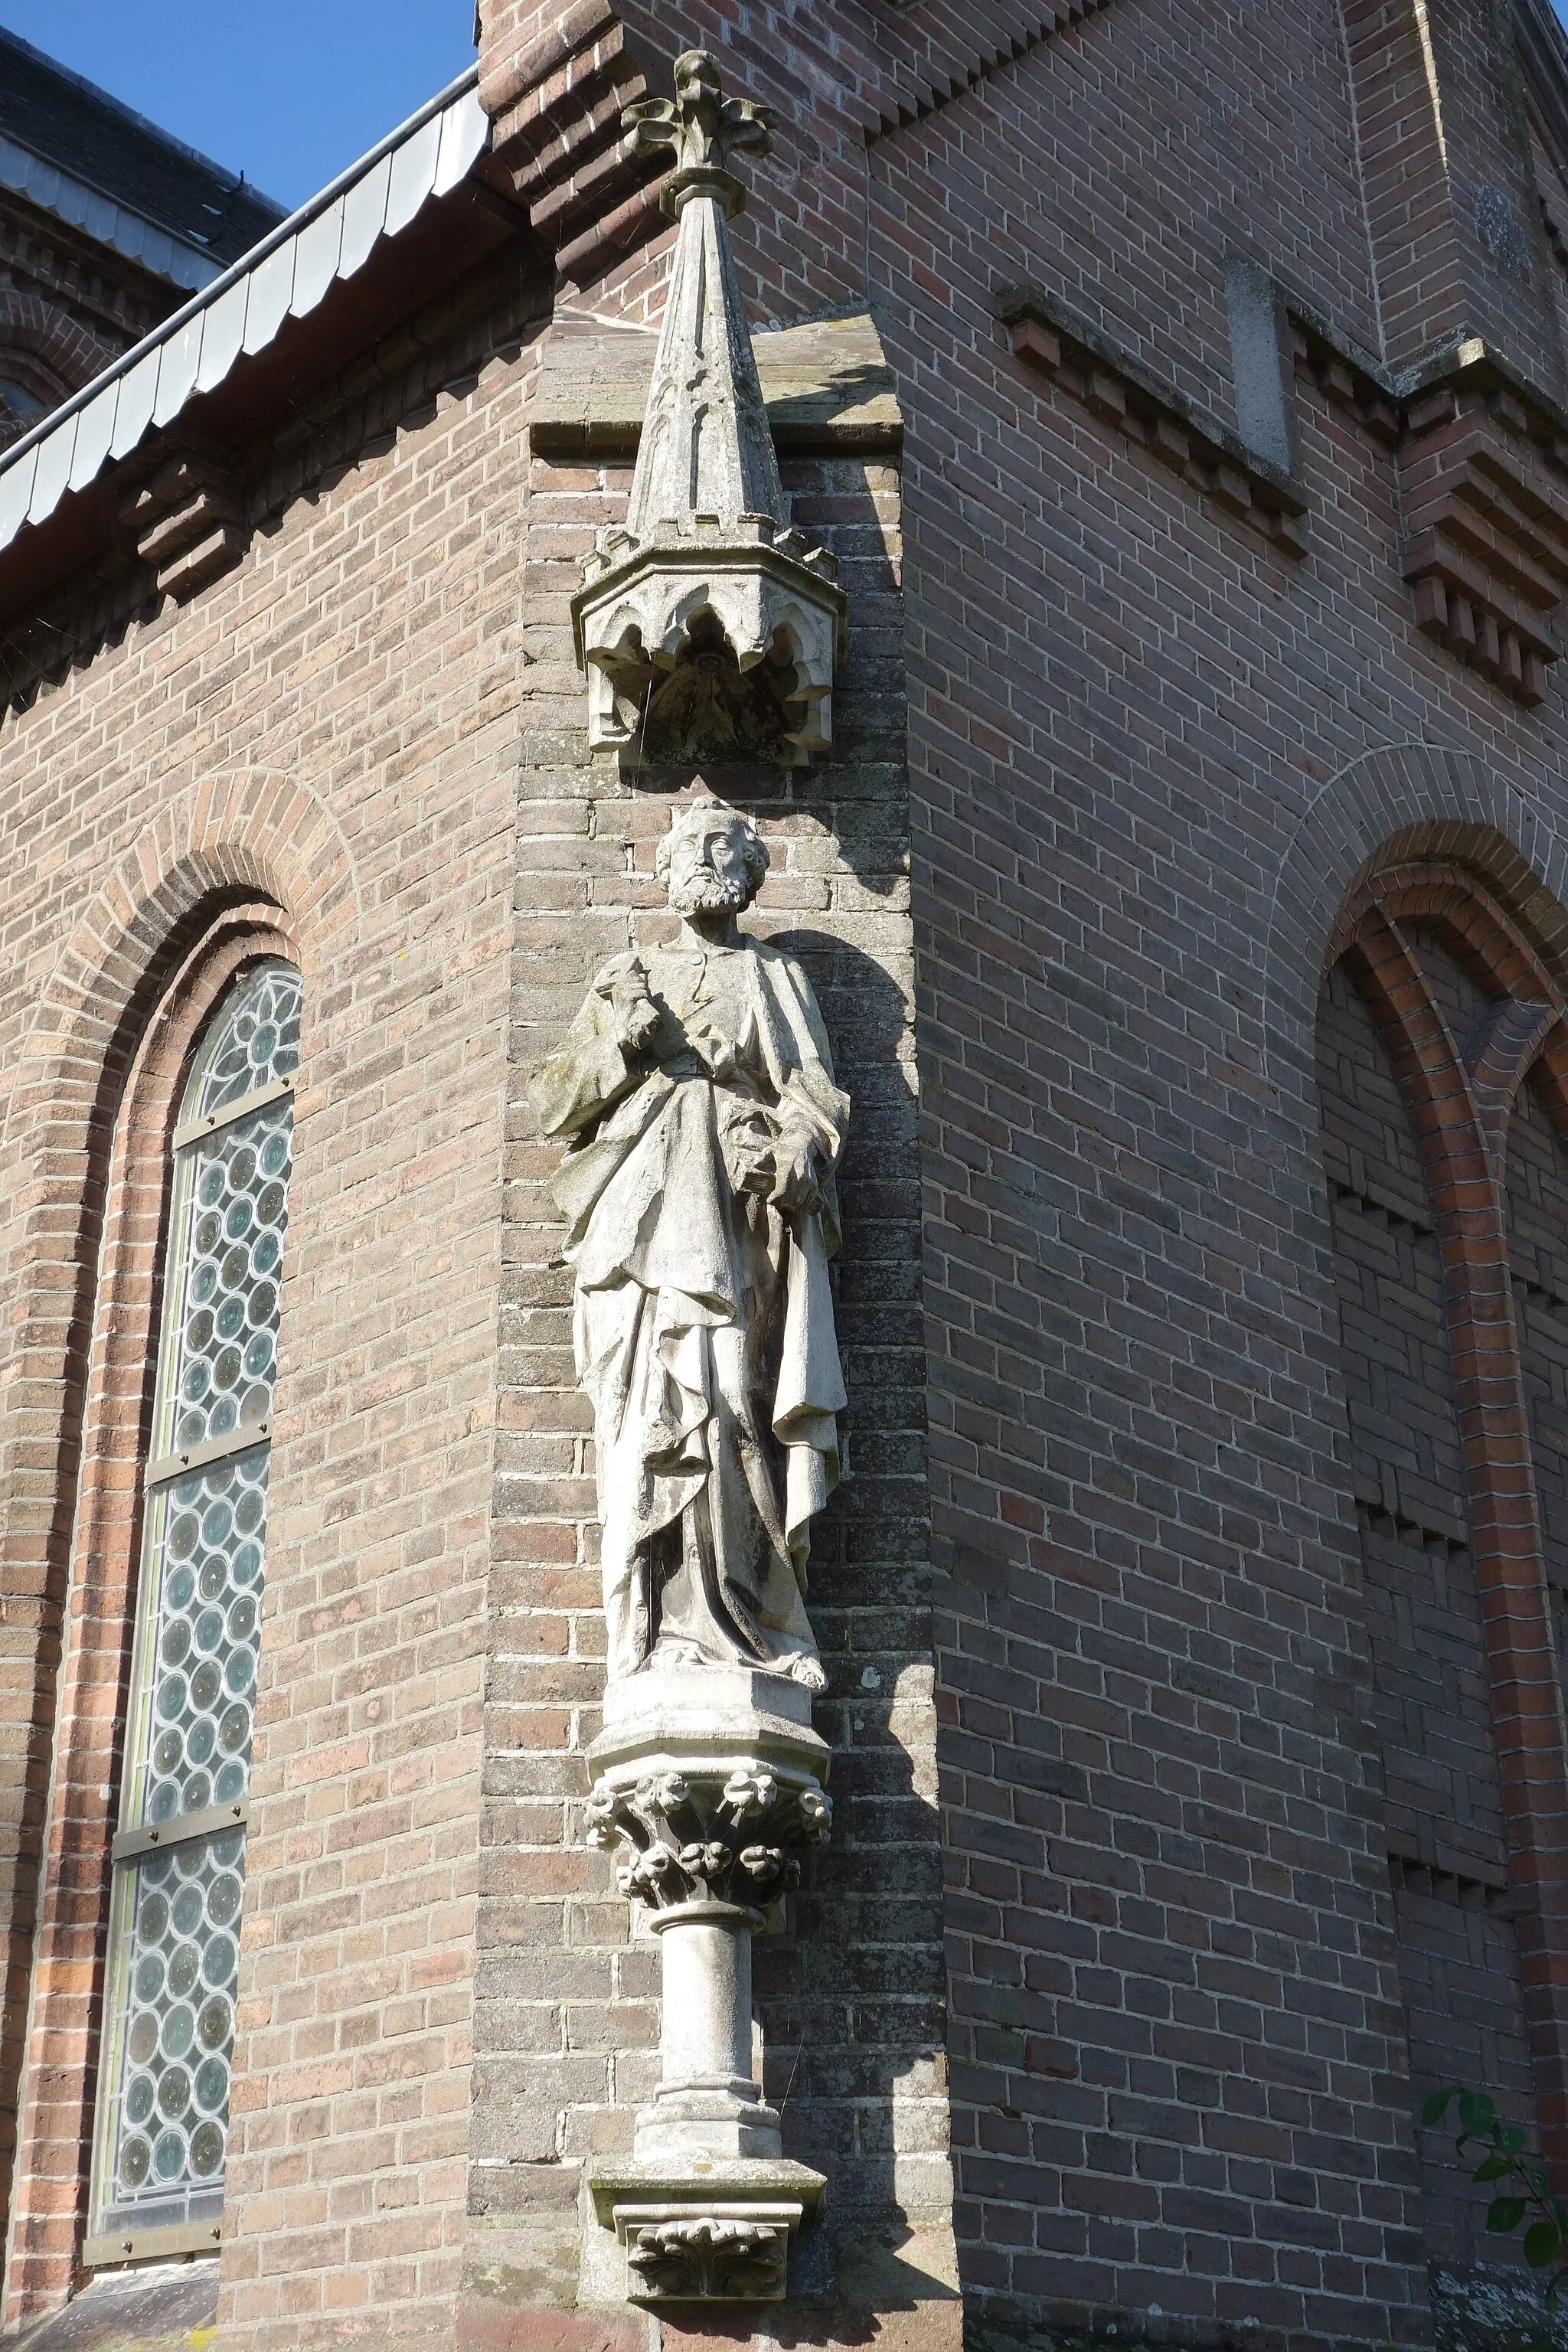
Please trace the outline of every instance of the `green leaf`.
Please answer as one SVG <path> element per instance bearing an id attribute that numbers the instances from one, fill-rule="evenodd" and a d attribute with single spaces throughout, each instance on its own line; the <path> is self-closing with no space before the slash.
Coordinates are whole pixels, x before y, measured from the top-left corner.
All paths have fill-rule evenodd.
<path id="1" fill-rule="evenodd" d="M 1514 2165 L 1507 2158 L 1499 2155 L 1493 2155 L 1483 2161 L 1476 2169 L 1471 2178 L 1477 2183 L 1484 2183 L 1510 2176 L 1515 2170 Z"/>
<path id="2" fill-rule="evenodd" d="M 1425 2126 L 1435 2126 L 1441 2124 L 1451 2102 L 1462 2094 L 1462 2085 L 1453 2084 L 1435 2092 L 1425 2101 L 1422 2110 L 1422 2122 Z"/>
<path id="3" fill-rule="evenodd" d="M 1560 2294 L 1563 2283 L 1563 2273 L 1561 2269 L 1555 2273 L 1548 2283 L 1544 2293 L 1543 2301 L 1549 2310 L 1555 2311 L 1559 2306 Z M 1541 2340 L 1544 2346 L 1551 2341 L 1544 2331 L 1541 2331 Z"/>
<path id="4" fill-rule="evenodd" d="M 1485 2226 L 1489 2233 L 1506 2234 L 1516 2229 L 1527 2210 L 1527 2202 L 1521 2197 L 1496 2198 L 1490 2203 Z"/>
<path id="5" fill-rule="evenodd" d="M 1489 2132 L 1496 2120 L 1496 2109 L 1493 2100 L 1483 2093 L 1463 2090 L 1459 2093 L 1459 2117 L 1461 2127 L 1467 2137 L 1480 2137 Z"/>
<path id="6" fill-rule="evenodd" d="M 1524 2252 L 1527 2262 L 1532 2269 L 1544 2269 L 1555 2262 L 1563 2249 L 1563 2234 L 1553 2221 L 1537 2221 L 1527 2231 L 1524 2240 Z"/>
<path id="7" fill-rule="evenodd" d="M 1509 2158 L 1518 2157 L 1524 2149 L 1526 2136 L 1523 2129 L 1516 2126 L 1499 2126 L 1494 2133 L 1494 2142 L 1500 2154 Z"/>

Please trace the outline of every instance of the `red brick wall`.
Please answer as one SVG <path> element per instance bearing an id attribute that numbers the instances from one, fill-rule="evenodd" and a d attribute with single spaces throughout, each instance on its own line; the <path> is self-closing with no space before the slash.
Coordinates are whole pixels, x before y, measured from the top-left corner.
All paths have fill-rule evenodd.
<path id="1" fill-rule="evenodd" d="M 1365 1729 L 1357 1561 L 1310 1057 L 1319 971 L 1338 905 L 1381 840 L 1424 817 L 1480 828 L 1494 812 L 1538 871 L 1561 873 L 1561 690 L 1529 725 L 1415 641 L 1400 575 L 1392 459 L 1298 380 L 1310 547 L 1300 566 L 1261 552 L 1083 409 L 1014 365 L 989 309 L 998 277 L 1031 277 L 1082 300 L 1062 251 L 1134 219 L 1147 304 L 1136 347 L 1223 415 L 1229 362 L 1215 298 L 1226 240 L 1248 236 L 1310 300 L 1355 333 L 1374 308 L 1363 230 L 1332 199 L 1355 176 L 1354 110 L 1333 9 L 1269 12 L 1268 57 L 1248 47 L 1238 12 L 1148 5 L 1102 14 L 873 148 L 873 297 L 905 399 L 911 779 L 928 1197 L 927 1269 L 934 1526 L 950 1574 L 941 1625 L 958 2236 L 973 2321 L 1148 2312 L 1202 2335 L 1247 2323 L 1356 2340 L 1428 2326 L 1397 1948 Z M 1475 754 L 1474 767 L 1415 759 L 1363 787 L 1355 766 L 1374 746 L 1418 740 Z M 1213 205 L 1186 210 L 1189 136 Z"/>
<path id="2" fill-rule="evenodd" d="M 1516 1097 L 1510 1129 L 1508 1160 L 1509 1254 L 1521 1357 L 1531 1420 L 1531 1454 L 1542 1507 L 1542 1540 L 1549 1576 L 1555 1592 L 1568 1591 L 1568 1333 L 1563 1320 L 1568 1295 L 1568 1153 L 1554 1119 L 1553 1090 L 1539 1072 Z"/>
<path id="3" fill-rule="evenodd" d="M 1484 877 L 1532 942 L 1501 978 L 1528 1007 L 1560 971 L 1568 896 L 1563 688 L 1528 712 L 1415 631 L 1402 572 L 1394 457 L 1304 372 L 1296 386 L 1309 546 L 1299 561 L 1231 520 L 1013 356 L 993 313 L 999 279 L 1067 296 L 1222 422 L 1233 416 L 1225 268 L 1237 249 L 1273 267 L 1344 332 L 1394 360 L 1436 331 L 1418 287 L 1394 319 L 1397 237 L 1378 225 L 1366 68 L 1329 0 L 1271 11 L 1136 0 L 1036 21 L 988 47 L 934 13 L 697 8 L 739 85 L 788 119 L 737 243 L 759 320 L 868 300 L 899 383 L 908 438 L 899 504 L 881 470 L 837 462 L 795 478 L 847 560 L 857 636 L 832 766 L 757 804 L 778 854 L 758 923 L 802 935 L 858 1104 L 841 1290 L 857 1476 L 823 1529 L 814 1594 L 833 1667 L 842 1834 L 758 1979 L 770 2082 L 837 2208 L 879 2248 L 793 2336 L 946 2330 L 952 2305 L 912 2294 L 894 2209 L 939 2210 L 946 2105 L 956 2141 L 960 2263 L 973 2334 L 1112 2314 L 1122 2331 L 1213 2342 L 1419 2340 L 1429 2325 L 1411 2073 L 1455 1957 L 1489 1980 L 1501 1909 L 1441 1911 L 1418 1849 L 1392 1900 L 1331 1223 L 1320 1149 L 1314 1024 L 1324 957 L 1365 876 L 1404 857 L 1448 858 Z M 647 1958 L 574 1811 L 599 1688 L 587 1426 L 567 1358 L 558 1239 L 523 1104 L 528 1063 L 569 1016 L 593 962 L 658 923 L 651 844 L 668 812 L 584 764 L 582 702 L 563 626 L 574 566 L 625 475 L 526 464 L 527 387 L 539 294 L 248 463 L 262 530 L 241 569 L 185 612 L 132 615 L 0 742 L 1 1069 L 13 1071 L 5 1203 L 6 1538 L 58 1615 L 80 1208 L 93 1108 L 68 1081 L 73 1040 L 104 1055 L 176 923 L 219 891 L 271 889 L 300 940 L 310 1075 L 300 1099 L 245 1965 L 225 2343 L 299 2345 L 356 2332 L 628 2345 L 642 2324 L 566 2316 L 575 2281 L 577 2166 L 625 2139 L 657 2020 Z M 1446 1287 L 1468 1545 L 1447 1531 L 1445 1622 L 1471 1644 L 1458 1789 L 1478 1840 L 1505 1813 L 1524 2017 L 1543 2123 L 1561 2130 L 1561 1959 L 1550 1928 L 1559 1711 L 1529 1447 L 1547 1465 L 1555 1359 L 1530 1352 L 1491 1406 L 1507 1361 L 1501 1196 L 1475 1260 L 1488 1277 L 1461 1329 Z M 1381 988 L 1405 1024 L 1436 1232 L 1475 1242 L 1465 1218 L 1482 1115 L 1438 1052 L 1434 997 L 1462 982 L 1418 944 Z M 607 318 L 657 315 L 664 248 L 570 293 Z M 928 1483 L 939 1571 L 940 1780 L 929 1756 Z M 1512 1711 L 1496 1708 L 1495 1778 L 1477 1734 L 1476 1619 Z M 910 1068 L 919 1082 L 924 1225 L 916 1282 Z M 934 1964 L 931 1864 L 947 1867 L 945 1987 Z M 1414 1780 L 1433 1712 L 1382 1746 Z M 1389 1622 L 1415 1567 L 1379 1549 Z M 1430 1344 L 1435 1276 L 1406 1253 Z M 893 528 L 905 541 L 902 620 L 892 597 Z"/>
<path id="4" fill-rule="evenodd" d="M 148 613 L 4 730 L 5 898 L 11 947 L 0 1020 L 11 1087 L 3 1190 L 7 1285 L 5 1541 L 59 1612 L 68 1507 L 56 1467 L 70 1433 L 75 1266 L 90 1255 L 79 1193 L 91 1133 L 95 1057 L 138 1006 L 169 939 L 225 897 L 268 891 L 298 935 L 307 1032 L 285 1284 L 226 2235 L 225 2340 L 287 2344 L 383 2313 L 394 2331 L 448 2330 L 465 2227 L 470 2014 L 496 1334 L 520 585 L 508 485 L 521 486 L 521 377 L 489 339 L 519 331 L 505 313 L 360 400 L 272 470 L 253 453 L 262 524 L 246 564 L 196 605 Z M 81 1970 L 33 2021 L 19 2204 L 27 2214 L 69 2203 L 47 2125 L 48 2067 L 81 2030 Z M 85 1703 L 62 1731 L 100 1813 L 112 1801 L 114 1720 Z M 10 2271 L 13 2315 L 64 2294 L 69 2260 L 48 2231 Z M 117 1626 L 76 1615 L 66 1689 L 102 1688 Z M 57 1785 L 47 1839 L 63 1836 L 68 1790 Z M 129 1528 L 110 1548 L 124 1581 Z"/>
<path id="5" fill-rule="evenodd" d="M 1442 7 L 1390 5 L 1390 0 L 1345 0 L 1343 18 L 1368 225 L 1379 289 L 1381 345 L 1391 367 L 1403 369 L 1464 335 L 1480 335 L 1536 381 L 1560 385 L 1564 366 L 1552 264 L 1542 224 L 1536 169 L 1509 16 L 1482 0 L 1461 0 Z"/>

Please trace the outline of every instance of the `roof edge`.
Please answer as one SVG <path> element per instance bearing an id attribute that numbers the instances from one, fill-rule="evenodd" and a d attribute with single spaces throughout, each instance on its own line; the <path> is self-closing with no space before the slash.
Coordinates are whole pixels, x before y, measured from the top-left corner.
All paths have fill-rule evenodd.
<path id="1" fill-rule="evenodd" d="M 115 216 L 103 231 L 101 241 L 121 255 L 189 293 L 201 290 L 227 266 L 215 258 L 210 250 L 143 209 L 54 161 L 36 146 L 10 132 L 0 131 L 0 189 L 70 228 L 92 236 L 98 234 L 86 219 L 43 195 L 26 179 L 7 178 L 5 161 L 6 150 L 53 174 L 62 193 L 68 190 L 92 206 L 106 208 Z M 182 276 L 147 258 L 147 236 L 137 242 L 129 241 L 119 226 L 124 221 L 134 222 L 154 240 L 160 239 L 200 266 L 199 273 Z"/>
<path id="2" fill-rule="evenodd" d="M 108 367 L 40 419 L 38 424 L 0 453 L 0 481 L 113 382 L 128 373 L 151 353 L 170 341 L 233 286 L 257 268 L 269 255 L 300 232 L 428 121 L 478 84 L 479 65 L 477 60 L 294 212 L 279 222 L 260 241 L 202 288 Z"/>
<path id="3" fill-rule="evenodd" d="M 232 194 L 240 184 L 249 189 L 253 196 L 281 215 L 283 208 L 280 202 L 248 180 L 243 171 L 236 174 L 232 169 L 177 138 L 99 85 L 6 27 L 0 26 L 0 44 L 18 50 L 106 107 L 169 150 L 228 184 Z"/>

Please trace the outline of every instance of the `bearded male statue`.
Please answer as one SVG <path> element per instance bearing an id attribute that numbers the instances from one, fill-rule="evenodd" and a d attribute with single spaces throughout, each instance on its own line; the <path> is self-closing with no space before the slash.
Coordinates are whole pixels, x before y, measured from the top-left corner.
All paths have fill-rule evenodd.
<path id="1" fill-rule="evenodd" d="M 767 848 L 748 818 L 706 803 L 679 814 L 658 849 L 658 870 L 681 929 L 670 944 L 613 959 L 596 976 L 563 1047 L 536 1071 L 531 1097 L 543 1131 L 570 1142 L 551 1190 L 569 1225 L 565 1254 L 575 1273 L 574 1341 L 577 1373 L 594 1406 L 609 1677 L 625 1676 L 656 1660 L 751 1665 L 821 1688 L 823 1674 L 803 1601 L 810 1523 L 837 1482 L 837 1415 L 845 1402 L 826 1268 L 839 1239 L 834 1172 L 848 1118 L 809 980 L 788 953 L 737 929 L 768 868 Z"/>

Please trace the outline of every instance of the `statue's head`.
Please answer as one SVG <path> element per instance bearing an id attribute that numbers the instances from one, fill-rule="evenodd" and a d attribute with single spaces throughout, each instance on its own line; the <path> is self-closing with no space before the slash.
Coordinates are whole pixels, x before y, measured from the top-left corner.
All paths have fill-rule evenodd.
<path id="1" fill-rule="evenodd" d="M 708 912 L 742 912 L 754 900 L 770 863 L 767 847 L 749 817 L 708 801 L 681 812 L 658 846 L 655 869 L 667 888 L 670 908 L 684 916 Z"/>

